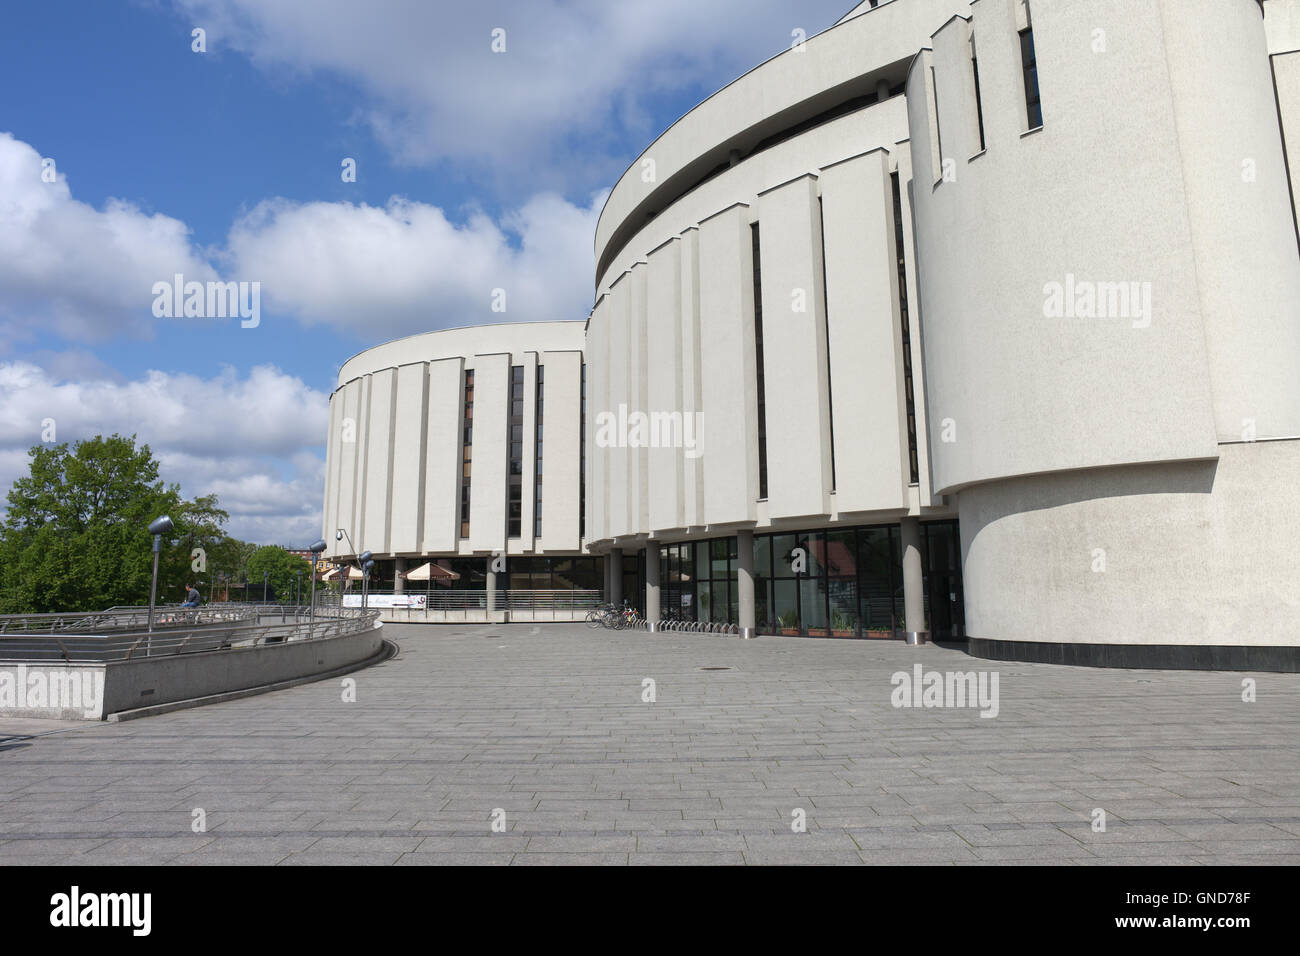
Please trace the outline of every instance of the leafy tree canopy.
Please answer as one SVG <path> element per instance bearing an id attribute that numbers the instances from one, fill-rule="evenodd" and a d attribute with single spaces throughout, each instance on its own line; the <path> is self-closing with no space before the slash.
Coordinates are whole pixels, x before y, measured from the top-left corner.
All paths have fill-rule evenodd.
<path id="1" fill-rule="evenodd" d="M 268 599 L 282 602 L 294 600 L 300 579 L 304 589 L 310 586 L 311 563 L 302 557 L 291 554 L 281 547 L 268 545 L 257 548 L 247 562 L 247 572 L 250 589 L 254 596 L 260 596 L 260 589 L 264 579 L 269 581 L 270 592 Z"/>
<path id="2" fill-rule="evenodd" d="M 222 528 L 228 517 L 213 494 L 184 501 L 177 486 L 164 483 L 148 444 L 136 446 L 135 437 L 115 435 L 76 442 L 72 448 L 65 444 L 31 447 L 28 475 L 15 481 L 8 495 L 8 512 L 0 526 L 0 613 L 95 610 L 118 605 L 148 604 L 152 561 L 152 541 L 146 525 L 164 513 L 172 518 L 175 530 L 163 539 L 159 566 L 158 603 L 183 601 L 183 584 L 191 582 L 207 595 L 206 583 L 219 563 L 226 571 L 243 567 L 254 548 L 227 536 Z"/>

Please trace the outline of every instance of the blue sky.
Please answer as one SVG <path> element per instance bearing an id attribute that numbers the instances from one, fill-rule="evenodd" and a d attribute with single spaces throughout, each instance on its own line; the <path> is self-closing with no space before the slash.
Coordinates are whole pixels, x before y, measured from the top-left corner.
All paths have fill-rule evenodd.
<path id="1" fill-rule="evenodd" d="M 405 334 L 479 322 L 584 317 L 592 299 L 592 232 L 606 189 L 657 134 L 702 98 L 790 43 L 792 29 L 820 32 L 848 11 L 846 0 L 665 0 L 652 6 L 611 0 L 519 0 L 467 3 L 411 0 L 48 0 L 6 6 L 0 32 L 0 286 L 0 493 L 25 469 L 26 453 L 52 419 L 59 442 L 111 431 L 137 432 L 187 495 L 216 492 L 231 515 L 230 532 L 258 541 L 298 545 L 318 534 L 325 416 L 337 366 L 362 348 Z M 231 320 L 154 318 L 151 286 L 176 274 L 262 283 L 261 323 L 248 330 Z M 490 312 L 491 289 L 509 291 L 509 313 Z M 491 30 L 506 29 L 506 52 L 491 52 Z M 339 177 L 344 157 L 357 161 L 356 183 Z M 192 51 L 195 27 L 205 29 L 206 53 Z M 42 181 L 42 161 L 53 159 L 57 180 Z"/>

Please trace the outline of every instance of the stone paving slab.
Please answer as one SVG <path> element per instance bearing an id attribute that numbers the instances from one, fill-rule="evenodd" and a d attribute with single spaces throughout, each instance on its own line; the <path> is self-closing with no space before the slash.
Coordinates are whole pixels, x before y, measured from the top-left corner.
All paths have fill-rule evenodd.
<path id="1" fill-rule="evenodd" d="M 1275 865 L 1300 862 L 1300 675 L 1108 670 L 980 661 L 952 648 L 894 643 L 603 632 L 572 625 L 388 625 L 401 655 L 355 675 L 358 700 L 345 704 L 337 680 L 119 724 L 0 720 L 0 865 L 63 864 L 225 865 L 722 865 L 765 864 L 1129 865 L 1140 863 Z M 894 708 L 891 677 L 919 663 L 934 671 L 997 671 L 1000 713 L 984 719 L 977 708 Z M 1241 701 L 1241 680 L 1257 680 L 1258 702 Z M 206 833 L 190 830 L 196 807 L 206 813 Z M 641 701 L 645 678 L 655 680 L 656 702 Z M 1092 830 L 1096 809 L 1106 812 L 1106 830 Z"/>

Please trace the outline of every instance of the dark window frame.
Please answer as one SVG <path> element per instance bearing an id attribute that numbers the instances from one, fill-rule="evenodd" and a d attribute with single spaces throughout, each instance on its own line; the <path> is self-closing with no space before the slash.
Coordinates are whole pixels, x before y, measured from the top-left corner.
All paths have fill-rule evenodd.
<path id="1" fill-rule="evenodd" d="M 1022 67 L 1022 75 L 1025 95 L 1028 132 L 1043 127 L 1044 123 L 1036 59 L 1036 52 L 1032 25 L 1019 32 Z"/>
<path id="2" fill-rule="evenodd" d="M 767 439 L 763 334 L 762 284 L 761 279 L 761 245 L 759 223 L 751 223 L 751 236 L 754 308 L 754 321 L 757 411 L 757 437 L 759 477 L 759 499 L 766 500 L 768 495 Z"/>

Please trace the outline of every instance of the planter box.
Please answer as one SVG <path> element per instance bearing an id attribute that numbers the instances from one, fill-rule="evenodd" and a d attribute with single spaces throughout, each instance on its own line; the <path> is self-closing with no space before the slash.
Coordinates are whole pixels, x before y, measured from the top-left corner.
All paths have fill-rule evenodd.
<path id="1" fill-rule="evenodd" d="M 864 639 L 887 640 L 894 639 L 895 635 L 894 632 L 888 630 L 868 629 L 863 632 Z"/>

